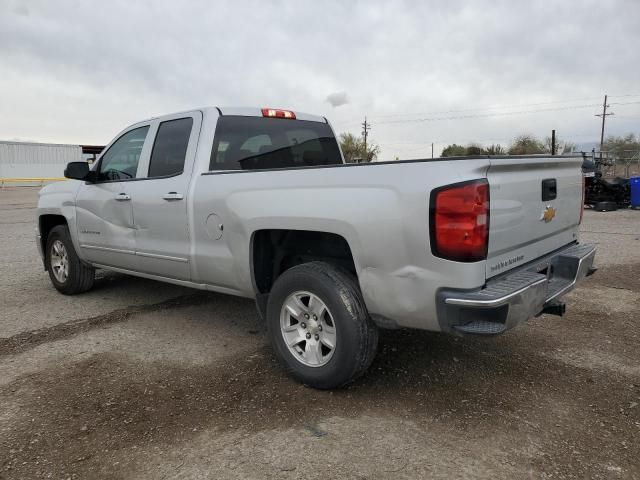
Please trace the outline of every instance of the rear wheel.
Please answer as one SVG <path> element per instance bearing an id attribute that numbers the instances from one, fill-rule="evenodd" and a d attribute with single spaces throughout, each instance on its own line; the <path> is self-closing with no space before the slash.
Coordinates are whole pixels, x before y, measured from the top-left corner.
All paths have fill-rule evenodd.
<path id="1" fill-rule="evenodd" d="M 294 379 L 313 387 L 324 389 L 340 387 L 362 375 L 370 365 L 377 349 L 378 331 L 369 316 L 356 281 L 349 273 L 324 262 L 311 262 L 288 269 L 277 279 L 270 294 L 267 307 L 267 324 L 271 341 L 276 355 Z"/>
<path id="2" fill-rule="evenodd" d="M 46 255 L 47 269 L 52 283 L 59 292 L 69 295 L 80 293 L 87 291 L 93 286 L 95 275 L 95 270 L 81 262 L 75 251 L 68 229 L 67 225 L 58 225 L 51 230 L 47 238 L 46 247 Z"/>

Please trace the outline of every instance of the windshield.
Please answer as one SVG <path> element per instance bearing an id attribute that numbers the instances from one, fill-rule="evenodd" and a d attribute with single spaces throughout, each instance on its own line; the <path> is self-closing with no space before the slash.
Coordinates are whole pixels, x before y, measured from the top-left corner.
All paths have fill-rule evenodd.
<path id="1" fill-rule="evenodd" d="M 272 118 L 237 116 L 223 116 L 218 119 L 210 160 L 210 170 L 240 170 L 286 168 L 325 165 L 343 164 L 336 140 L 328 124 L 318 122 Z"/>

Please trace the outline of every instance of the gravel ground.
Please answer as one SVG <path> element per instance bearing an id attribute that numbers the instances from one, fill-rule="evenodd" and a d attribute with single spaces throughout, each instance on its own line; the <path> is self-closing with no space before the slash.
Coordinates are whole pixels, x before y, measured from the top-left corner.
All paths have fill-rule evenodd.
<path id="1" fill-rule="evenodd" d="M 460 338 L 418 331 L 383 331 L 379 353 L 368 375 L 347 389 L 330 392 L 315 391 L 290 381 L 275 363 L 251 301 L 176 287 L 106 272 L 100 274 L 94 290 L 79 297 L 57 295 L 43 271 L 33 241 L 36 188 L 0 188 L 0 242 L 5 252 L 0 263 L 0 479 L 51 478 L 150 478 L 154 479 L 227 478 L 339 478 L 343 479 L 410 478 L 640 478 L 640 211 L 585 212 L 582 241 L 599 243 L 598 272 L 568 296 L 568 314 L 563 318 L 543 316 L 496 339 Z"/>

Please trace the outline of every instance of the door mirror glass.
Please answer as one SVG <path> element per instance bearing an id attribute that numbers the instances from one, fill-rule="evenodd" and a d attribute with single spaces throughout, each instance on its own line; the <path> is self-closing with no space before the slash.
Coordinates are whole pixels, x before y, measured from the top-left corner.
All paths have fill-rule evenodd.
<path id="1" fill-rule="evenodd" d="M 80 180 L 86 180 L 89 176 L 89 166 L 84 160 L 79 162 L 72 162 L 68 163 L 64 173 L 65 178 Z"/>

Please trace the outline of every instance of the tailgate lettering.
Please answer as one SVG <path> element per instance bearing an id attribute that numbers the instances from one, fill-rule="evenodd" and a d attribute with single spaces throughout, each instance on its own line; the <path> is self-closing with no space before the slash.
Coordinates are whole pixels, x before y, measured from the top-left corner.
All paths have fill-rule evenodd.
<path id="1" fill-rule="evenodd" d="M 518 256 L 510 258 L 506 260 L 501 261 L 494 265 L 490 266 L 491 272 L 494 272 L 505 268 L 511 266 L 516 263 L 520 262 L 524 259 L 524 255 L 518 255 Z"/>

